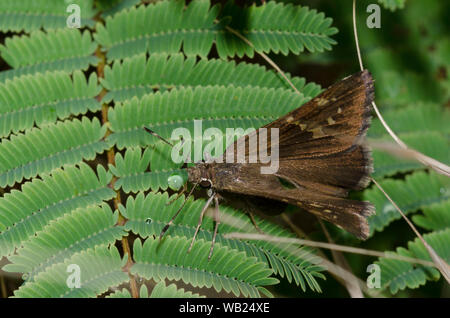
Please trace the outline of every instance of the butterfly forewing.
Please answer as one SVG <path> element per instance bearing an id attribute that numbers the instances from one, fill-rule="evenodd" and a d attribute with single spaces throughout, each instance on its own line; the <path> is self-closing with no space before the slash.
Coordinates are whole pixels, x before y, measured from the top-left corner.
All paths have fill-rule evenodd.
<path id="1" fill-rule="evenodd" d="M 279 128 L 280 160 L 291 158 L 295 159 L 323 157 L 338 153 L 354 147 L 365 134 L 370 124 L 371 112 L 371 105 L 374 95 L 374 91 L 372 77 L 368 71 L 363 71 L 347 78 L 330 87 L 317 97 L 307 103 L 264 127 L 269 128 Z"/>

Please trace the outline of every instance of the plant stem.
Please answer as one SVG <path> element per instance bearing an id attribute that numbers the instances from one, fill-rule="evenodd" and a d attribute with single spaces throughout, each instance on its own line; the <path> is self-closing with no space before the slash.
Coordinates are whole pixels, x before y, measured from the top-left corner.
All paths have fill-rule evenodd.
<path id="1" fill-rule="evenodd" d="M 128 237 L 123 236 L 121 240 L 122 247 L 124 254 L 128 256 L 127 262 L 123 269 L 124 271 L 128 272 L 130 279 L 130 283 L 131 293 L 133 298 L 139 298 L 139 294 L 136 281 L 134 276 L 129 273 L 129 269 L 134 263 L 132 257 Z M 100 60 L 97 67 L 97 75 L 99 79 L 104 77 L 104 68 L 106 63 L 106 59 L 105 54 L 101 51 L 101 47 L 97 48 L 96 55 Z M 109 130 L 108 115 L 109 106 L 107 103 L 103 103 L 101 112 L 102 118 L 102 123 L 108 127 L 104 138 L 108 137 L 111 133 L 110 128 Z M 113 147 L 107 151 L 107 158 L 108 164 L 115 165 L 115 151 Z M 114 206 L 117 211 L 121 202 L 121 198 L 119 190 L 115 190 L 116 196 L 114 199 Z M 127 219 L 119 212 L 119 215 L 117 225 L 122 226 L 126 223 Z M 97 98 L 100 102 L 106 93 L 106 89 L 104 87 Z M 114 190 L 114 185 L 117 179 L 114 175 L 112 179 L 108 186 Z"/>
<path id="2" fill-rule="evenodd" d="M 394 207 L 401 215 L 406 222 L 423 244 L 427 250 L 436 267 L 441 273 L 448 283 L 450 283 L 450 267 L 435 251 L 425 240 L 422 235 L 421 235 L 413 224 L 406 216 L 403 212 L 398 206 L 390 197 L 381 186 L 375 179 L 371 178 L 372 181 L 391 203 Z"/>
<path id="3" fill-rule="evenodd" d="M 358 279 L 351 271 L 349 266 L 346 268 L 340 264 L 331 262 L 321 249 L 316 249 L 317 256 L 321 258 L 322 263 L 318 264 L 322 266 L 336 279 L 336 281 L 346 288 L 352 298 L 359 297 L 357 298 L 365 297 L 360 290 L 364 287 L 364 291 L 369 295 L 373 297 L 381 297 L 381 293 L 375 293 L 365 287 L 361 280 Z M 289 217 L 284 213 L 282 213 L 281 216 L 288 226 L 296 233 L 299 238 L 309 240 L 309 238 L 298 226 L 293 223 Z M 357 289 L 360 293 L 353 292 Z M 328 237 L 328 231 L 324 234 Z M 334 249 L 330 251 L 335 252 Z M 323 225 L 321 222 L 321 226 Z"/>
<path id="4" fill-rule="evenodd" d="M 1 274 L 0 273 L 0 278 L 1 294 L 1 298 L 8 298 L 6 285 L 5 281 L 5 277 Z"/>
<path id="5" fill-rule="evenodd" d="M 376 114 L 383 126 L 389 134 L 399 146 L 401 149 L 408 150 L 413 150 L 410 154 L 414 154 L 414 159 L 429 167 L 439 173 L 448 177 L 450 177 L 450 167 L 443 163 L 425 155 L 415 150 L 411 149 L 396 135 L 385 121 L 378 108 L 375 102 L 376 101 L 372 101 L 372 106 Z M 353 0 L 353 8 L 352 12 L 353 18 L 353 24 L 354 36 L 356 47 L 357 54 L 360 67 L 361 71 L 365 70 L 364 69 L 360 49 L 357 29 L 356 18 L 356 0 Z"/>
<path id="6" fill-rule="evenodd" d="M 230 239 L 257 240 L 263 240 L 271 242 L 285 243 L 292 244 L 296 244 L 314 247 L 340 251 L 348 253 L 358 254 L 377 257 L 381 257 L 398 260 L 430 267 L 437 267 L 434 263 L 426 260 L 393 254 L 372 250 L 343 245 L 334 244 L 294 238 L 257 234 L 249 233 L 231 232 L 223 235 L 224 237 Z"/>

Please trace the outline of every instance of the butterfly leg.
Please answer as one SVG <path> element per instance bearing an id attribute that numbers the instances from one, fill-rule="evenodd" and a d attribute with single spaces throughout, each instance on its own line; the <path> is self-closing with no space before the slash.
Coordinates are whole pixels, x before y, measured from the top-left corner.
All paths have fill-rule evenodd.
<path id="1" fill-rule="evenodd" d="M 214 233 L 213 235 L 212 242 L 209 255 L 207 260 L 211 259 L 212 254 L 214 247 L 215 242 L 218 230 L 218 227 L 220 223 L 220 219 L 219 202 L 218 197 L 216 194 L 214 197 L 215 205 L 214 216 L 213 216 L 215 223 Z"/>
<path id="2" fill-rule="evenodd" d="M 188 199 L 192 194 L 195 188 L 197 187 L 198 183 L 195 183 L 193 187 L 183 202 L 181 206 L 178 210 L 166 225 L 162 230 L 159 237 L 159 239 L 160 241 L 165 233 L 173 223 L 175 219 L 181 211 L 186 203 Z"/>
<path id="3" fill-rule="evenodd" d="M 215 196 L 215 193 L 213 193 L 209 198 L 205 204 L 201 212 L 196 230 L 192 239 L 190 246 L 188 250 L 188 254 L 190 252 L 193 246 L 194 242 L 202 223 L 203 219 L 204 216 L 207 210 Z"/>
<path id="4" fill-rule="evenodd" d="M 261 234 L 265 234 L 260 228 L 257 224 L 255 218 L 254 219 L 254 214 L 251 212 L 247 212 L 249 216 L 252 223 L 257 231 Z"/>

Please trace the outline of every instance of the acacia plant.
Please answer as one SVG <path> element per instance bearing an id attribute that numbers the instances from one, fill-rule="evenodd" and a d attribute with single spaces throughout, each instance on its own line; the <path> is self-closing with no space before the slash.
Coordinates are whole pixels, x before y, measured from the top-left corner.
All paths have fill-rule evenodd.
<path id="1" fill-rule="evenodd" d="M 40 0 L 2 0 L 0 4 L 0 31 L 7 35 L 0 52 L 9 69 L 0 73 L 0 257 L 4 257 L 2 271 L 8 275 L 20 274 L 23 284 L 13 292 L 15 297 L 194 297 L 219 294 L 251 297 L 272 296 L 274 286 L 283 279 L 305 291 L 321 292 L 320 282 L 327 278 L 316 249 L 291 243 L 232 239 L 224 236 L 229 232 L 248 232 L 254 226 L 247 214 L 221 203 L 221 214 L 233 221 L 221 224 L 212 259 L 207 261 L 214 225 L 210 217 L 206 216 L 192 251 L 186 254 L 205 199 L 190 197 L 161 242 L 157 237 L 183 201 L 185 196 L 176 197 L 177 187 L 168 182 L 172 175 L 187 177 L 182 165 L 173 163 L 170 156 L 171 148 L 145 131 L 146 126 L 169 140 L 174 127 L 193 129 L 193 119 L 203 119 L 203 128 L 259 127 L 300 106 L 321 92 L 320 85 L 286 74 L 298 92 L 271 66 L 262 66 L 251 60 L 260 54 L 309 55 L 332 50 L 338 30 L 324 13 L 304 6 L 269 1 L 243 8 L 231 2 L 213 5 L 209 0 L 140 2 L 131 0 L 73 0 L 81 9 L 81 28 L 67 28 L 66 1 Z M 433 232 L 425 237 L 441 256 L 448 261 L 450 235 L 448 213 L 449 180 L 431 172 L 425 172 L 419 164 L 402 161 L 374 150 L 375 176 L 404 210 L 411 212 L 423 208 L 424 214 L 413 220 Z M 383 286 L 395 291 L 406 286 L 413 287 L 440 276 L 437 269 L 382 257 L 378 262 L 389 275 L 383 277 Z M 372 236 L 399 217 L 388 201 L 376 188 L 365 190 L 362 196 L 376 205 L 377 213 L 370 221 Z M 429 131 L 404 140 L 419 148 L 428 147 L 438 158 L 449 139 L 443 132 Z M 438 108 L 421 105 L 389 113 L 391 117 L 426 116 L 429 126 L 442 119 Z M 272 221 L 257 217 L 255 222 L 264 233 L 280 237 L 297 237 L 293 231 Z M 395 253 L 428 260 L 425 249 L 418 241 Z M 81 288 L 69 288 L 67 269 L 74 264 L 80 268 Z M 376 120 L 370 133 L 373 138 L 386 138 L 381 125 Z M 420 169 L 400 181 L 388 177 Z M 412 129 L 405 119 L 395 129 L 407 132 Z"/>

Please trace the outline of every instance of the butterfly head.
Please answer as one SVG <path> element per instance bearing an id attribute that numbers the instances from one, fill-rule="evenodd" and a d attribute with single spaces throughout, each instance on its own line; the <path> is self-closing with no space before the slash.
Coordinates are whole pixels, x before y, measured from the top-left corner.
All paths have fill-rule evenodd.
<path id="1" fill-rule="evenodd" d="M 212 180 L 213 180 L 212 170 L 209 163 L 199 163 L 192 167 L 188 168 L 188 179 L 191 183 L 195 183 L 199 184 L 202 188 L 212 188 L 213 184 Z"/>

